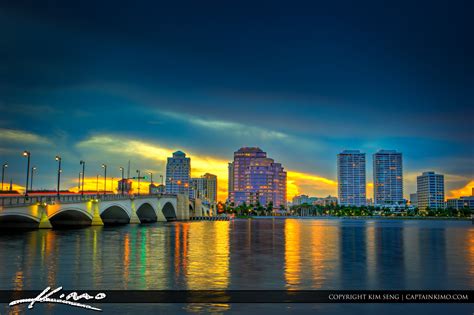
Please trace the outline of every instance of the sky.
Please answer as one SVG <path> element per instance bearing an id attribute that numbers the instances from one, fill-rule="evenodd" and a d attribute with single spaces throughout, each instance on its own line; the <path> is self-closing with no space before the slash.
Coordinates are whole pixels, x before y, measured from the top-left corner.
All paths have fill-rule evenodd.
<path id="1" fill-rule="evenodd" d="M 474 60 L 472 2 L 402 1 L 286 1 L 160 1 L 119 3 L 115 1 L 5 1 L 0 6 L 0 158 L 9 164 L 5 178 L 20 189 L 26 181 L 26 159 L 21 156 L 23 150 L 31 151 L 31 164 L 37 167 L 33 183 L 35 189 L 55 189 L 57 164 L 54 158 L 58 153 L 63 159 L 62 185 L 66 188 L 76 188 L 81 159 L 85 160 L 88 187 L 95 189 L 96 174 L 103 174 L 102 163 L 108 164 L 108 177 L 120 177 L 119 167 L 131 161 L 132 171 L 152 172 L 156 181 L 164 174 L 166 159 L 173 151 L 182 150 L 190 156 L 193 178 L 208 172 L 218 175 L 219 200 L 227 197 L 227 163 L 233 159 L 233 152 L 244 146 L 259 146 L 288 171 L 288 198 L 301 193 L 320 197 L 337 194 L 336 155 L 344 149 L 359 149 L 367 154 L 368 197 L 372 196 L 372 154 L 381 149 L 394 149 L 403 153 L 405 197 L 416 191 L 416 176 L 427 170 L 445 174 L 446 197 L 469 195 L 474 184 L 474 126 L 473 122 Z"/>

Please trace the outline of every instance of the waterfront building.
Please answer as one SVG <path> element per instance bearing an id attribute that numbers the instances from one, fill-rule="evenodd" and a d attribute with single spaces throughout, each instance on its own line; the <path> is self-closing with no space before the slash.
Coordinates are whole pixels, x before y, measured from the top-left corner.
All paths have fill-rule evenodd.
<path id="1" fill-rule="evenodd" d="M 428 172 L 424 172 L 419 176 L 417 178 L 417 202 L 419 210 L 424 210 L 428 207 L 432 209 L 440 209 L 444 208 L 444 175 L 430 171 Z"/>
<path id="2" fill-rule="evenodd" d="M 310 204 L 309 199 L 310 197 L 307 195 L 298 195 L 300 196 L 295 196 L 292 200 L 292 205 L 299 205 L 306 204 Z"/>
<path id="3" fill-rule="evenodd" d="M 198 178 L 191 178 L 191 198 L 199 198 L 206 201 L 211 202 L 217 202 L 217 176 L 212 174 L 207 173 Z"/>
<path id="4" fill-rule="evenodd" d="M 329 196 L 323 198 L 313 197 L 309 199 L 314 199 L 312 202 L 313 205 L 327 206 L 332 205 L 336 205 L 338 201 L 337 197 L 334 197 L 329 195 Z"/>
<path id="5" fill-rule="evenodd" d="M 229 164 L 229 182 L 232 182 L 232 186 L 229 192 L 229 201 L 236 206 L 245 202 L 247 204 L 255 204 L 259 203 L 264 206 L 272 202 L 274 208 L 278 208 L 281 206 L 286 206 L 286 172 L 281 164 L 276 162 L 272 159 L 267 157 L 267 153 L 256 147 L 243 147 L 234 153 L 234 161 Z"/>
<path id="6" fill-rule="evenodd" d="M 294 197 L 292 200 L 292 205 L 303 205 L 301 204 L 316 205 L 326 206 L 330 205 L 337 204 L 337 197 L 329 196 L 322 198 L 324 197 L 312 197 L 302 194 L 304 195 L 299 195 Z"/>
<path id="7" fill-rule="evenodd" d="M 362 153 L 358 150 L 345 150 L 337 155 L 338 194 L 339 202 L 342 205 L 361 206 L 366 205 L 366 162 L 365 153 Z"/>
<path id="8" fill-rule="evenodd" d="M 374 200 L 375 206 L 382 205 L 392 205 L 401 204 L 403 201 L 403 177 L 402 158 L 402 154 L 393 150 L 380 150 L 373 155 L 373 166 Z"/>
<path id="9" fill-rule="evenodd" d="M 462 196 L 464 197 L 449 199 L 447 200 L 446 205 L 447 208 L 452 208 L 458 210 L 465 208 L 467 208 L 471 210 L 474 210 L 474 196 Z"/>
<path id="10" fill-rule="evenodd" d="M 189 195 L 190 189 L 189 190 L 191 168 L 190 163 L 190 158 L 186 157 L 185 153 L 181 151 L 174 152 L 172 157 L 168 157 L 167 161 L 166 170 L 166 193 L 173 194 L 185 194 Z"/>

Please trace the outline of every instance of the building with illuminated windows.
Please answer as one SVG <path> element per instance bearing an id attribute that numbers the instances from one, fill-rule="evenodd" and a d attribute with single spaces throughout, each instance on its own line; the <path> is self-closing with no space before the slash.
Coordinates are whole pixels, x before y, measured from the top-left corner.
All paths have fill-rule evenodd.
<path id="1" fill-rule="evenodd" d="M 181 151 L 177 151 L 173 153 L 173 156 L 167 159 L 166 172 L 166 185 L 165 187 L 166 193 L 173 194 L 184 194 L 189 195 L 190 191 L 189 187 L 190 181 L 190 158 L 186 157 L 185 153 Z"/>
<path id="2" fill-rule="evenodd" d="M 337 165 L 338 187 L 338 197 L 340 205 L 355 206 L 362 206 L 366 205 L 366 158 L 365 153 L 362 153 L 358 150 L 346 150 L 337 155 Z"/>
<path id="3" fill-rule="evenodd" d="M 455 210 L 465 209 L 474 210 L 474 196 L 465 196 L 458 198 L 448 199 L 446 203 L 446 207 L 448 208 L 457 209 Z"/>
<path id="4" fill-rule="evenodd" d="M 417 205 L 420 210 L 426 210 L 426 208 L 435 209 L 441 209 L 445 207 L 444 198 L 444 175 L 440 174 L 431 171 L 429 172 L 424 172 L 419 176 L 417 178 Z"/>
<path id="5" fill-rule="evenodd" d="M 212 174 L 207 173 L 198 178 L 192 178 L 190 186 L 191 186 L 191 197 L 195 198 L 199 198 L 204 201 L 211 202 L 217 202 L 217 176 Z"/>
<path id="6" fill-rule="evenodd" d="M 277 209 L 281 206 L 286 207 L 286 181 L 287 175 L 282 165 L 267 157 L 267 154 L 259 148 L 253 147 L 243 147 L 234 153 L 234 161 L 229 164 L 229 201 L 236 206 L 243 203 L 255 205 L 258 204 L 265 206 L 271 203 L 273 204 L 273 208 Z"/>
<path id="7" fill-rule="evenodd" d="M 377 153 L 373 154 L 373 172 L 374 194 L 374 205 L 395 205 L 403 203 L 403 177 L 402 158 L 402 154 L 393 150 L 379 150 Z"/>

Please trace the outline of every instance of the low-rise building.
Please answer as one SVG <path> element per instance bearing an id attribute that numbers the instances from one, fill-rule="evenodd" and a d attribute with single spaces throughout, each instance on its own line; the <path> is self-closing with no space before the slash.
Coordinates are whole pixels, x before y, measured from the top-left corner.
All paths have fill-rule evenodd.
<path id="1" fill-rule="evenodd" d="M 474 196 L 466 196 L 464 197 L 448 199 L 446 203 L 446 207 L 458 210 L 460 209 L 467 208 L 471 210 L 474 210 Z"/>

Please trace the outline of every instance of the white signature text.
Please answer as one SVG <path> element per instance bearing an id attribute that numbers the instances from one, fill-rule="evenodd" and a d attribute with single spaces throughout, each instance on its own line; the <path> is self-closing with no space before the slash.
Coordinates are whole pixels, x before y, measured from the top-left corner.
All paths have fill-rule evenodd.
<path id="1" fill-rule="evenodd" d="M 102 311 L 101 309 L 85 304 L 84 304 L 77 301 L 84 300 L 101 300 L 105 298 L 106 294 L 101 292 L 93 296 L 86 293 L 79 294 L 76 292 L 69 293 L 67 296 L 63 293 L 59 295 L 59 298 L 54 298 L 53 295 L 61 291 L 63 287 L 59 287 L 51 291 L 51 287 L 46 287 L 39 295 L 34 298 L 22 299 L 16 300 L 9 303 L 9 306 L 13 306 L 25 303 L 29 303 L 28 309 L 32 309 L 36 303 L 55 303 L 64 304 L 77 307 L 88 309 L 96 311 Z"/>

